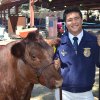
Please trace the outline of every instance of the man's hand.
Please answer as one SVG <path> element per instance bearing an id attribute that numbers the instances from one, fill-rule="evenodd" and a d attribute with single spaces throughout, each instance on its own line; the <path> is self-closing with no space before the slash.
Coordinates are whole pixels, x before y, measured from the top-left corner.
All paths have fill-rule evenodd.
<path id="1" fill-rule="evenodd" d="M 59 58 L 55 60 L 54 59 L 55 67 L 57 70 L 61 67 L 60 59 Z"/>

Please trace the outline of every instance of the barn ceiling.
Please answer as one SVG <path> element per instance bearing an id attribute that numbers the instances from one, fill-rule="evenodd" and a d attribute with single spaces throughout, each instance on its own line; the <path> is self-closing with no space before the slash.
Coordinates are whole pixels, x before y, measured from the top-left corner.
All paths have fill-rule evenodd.
<path id="1" fill-rule="evenodd" d="M 64 9 L 68 6 L 70 6 L 74 5 L 78 6 L 82 9 L 87 9 L 85 10 L 92 9 L 99 9 L 100 11 L 100 0 L 35 0 L 35 3 L 33 3 L 37 6 L 41 6 L 42 4 L 42 7 L 47 8 L 53 10 L 63 10 Z M 18 5 L 18 6 L 22 4 L 29 3 L 29 0 L 0 0 L 1 4 L 0 2 L 1 6 L 0 4 L 0 10 L 1 10 L 13 7 L 13 6 Z"/>
<path id="2" fill-rule="evenodd" d="M 78 6 L 82 9 L 100 9 L 100 0 L 52 0 L 50 3 L 49 0 L 42 0 L 45 2 L 41 2 L 43 7 L 45 7 L 52 10 L 62 10 L 66 8 L 68 6 L 73 6 L 74 5 Z M 34 4 L 38 6 L 40 4 L 37 2 Z"/>
<path id="3" fill-rule="evenodd" d="M 4 10 L 10 8 L 11 8 L 16 5 L 16 6 L 20 6 L 22 4 L 28 3 L 30 1 L 28 0 L 1 0 L 0 3 L 0 10 Z"/>

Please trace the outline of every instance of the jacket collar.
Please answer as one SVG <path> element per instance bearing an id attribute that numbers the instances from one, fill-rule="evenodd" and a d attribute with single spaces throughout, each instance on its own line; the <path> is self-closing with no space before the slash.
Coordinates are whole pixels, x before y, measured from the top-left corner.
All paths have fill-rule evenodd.
<path id="1" fill-rule="evenodd" d="M 65 32 L 63 36 L 61 38 L 61 44 L 65 44 L 65 43 L 69 44 L 71 42 L 68 36 L 68 32 Z M 84 42 L 91 41 L 91 38 L 89 37 L 89 33 L 84 30 L 83 31 L 83 36 L 81 42 Z"/>

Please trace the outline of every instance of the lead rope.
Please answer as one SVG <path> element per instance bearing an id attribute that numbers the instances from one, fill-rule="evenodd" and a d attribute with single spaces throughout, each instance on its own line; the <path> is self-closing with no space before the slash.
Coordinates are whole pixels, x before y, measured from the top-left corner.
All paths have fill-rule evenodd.
<path id="1" fill-rule="evenodd" d="M 60 100 L 62 100 L 62 87 L 59 88 L 60 96 Z"/>

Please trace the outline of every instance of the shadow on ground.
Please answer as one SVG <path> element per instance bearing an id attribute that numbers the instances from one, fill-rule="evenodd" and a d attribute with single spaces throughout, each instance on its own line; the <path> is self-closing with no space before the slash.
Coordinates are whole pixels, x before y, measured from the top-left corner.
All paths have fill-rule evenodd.
<path id="1" fill-rule="evenodd" d="M 37 84 L 36 86 L 35 84 L 33 91 L 32 92 L 32 96 L 31 100 L 55 100 L 54 97 L 54 90 L 51 90 L 39 84 Z"/>
<path id="2" fill-rule="evenodd" d="M 54 95 L 54 90 L 51 90 L 39 84 L 36 84 L 34 87 L 33 91 L 32 92 L 32 96 L 30 100 L 55 100 Z M 95 96 L 95 100 L 100 100 L 98 99 L 99 91 L 99 69 L 97 69 L 96 72 L 95 82 L 92 92 L 93 90 L 94 98 Z"/>

